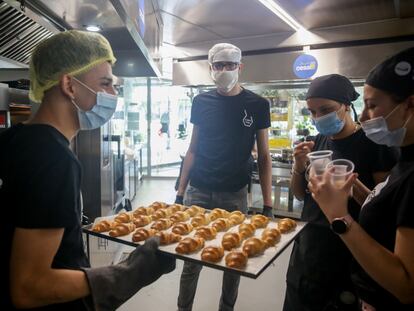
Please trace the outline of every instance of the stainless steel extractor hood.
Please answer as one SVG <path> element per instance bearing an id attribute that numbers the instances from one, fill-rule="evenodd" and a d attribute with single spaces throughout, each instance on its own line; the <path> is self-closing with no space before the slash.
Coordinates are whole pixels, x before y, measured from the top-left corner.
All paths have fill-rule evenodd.
<path id="1" fill-rule="evenodd" d="M 53 35 L 53 32 L 36 22 L 17 8 L 9 4 L 4 1 L 0 0 L 0 56 L 26 66 L 29 61 L 31 53 L 37 44 L 43 40 Z"/>
<path id="2" fill-rule="evenodd" d="M 117 0 L 105 1 L 95 0 L 73 1 L 58 0 L 54 1 L 44 0 L 24 1 L 0 0 L 0 59 L 12 62 L 25 67 L 29 62 L 32 51 L 38 43 L 58 32 L 70 29 L 85 29 L 87 25 L 92 24 L 98 25 L 102 29 L 101 32 L 111 43 L 117 62 L 113 70 L 115 75 L 122 77 L 140 77 L 161 76 L 161 60 L 159 56 L 159 48 L 162 41 L 162 30 L 163 24 L 157 8 L 156 0 L 142 1 L 133 1 Z"/>
<path id="3" fill-rule="evenodd" d="M 161 41 L 163 24 L 157 9 L 157 2 L 154 0 L 140 1 L 118 0 L 103 1 L 99 0 L 81 0 L 77 1 L 55 0 L 25 0 L 25 5 L 30 9 L 40 15 L 53 21 L 54 24 L 66 29 L 85 29 L 89 25 L 94 25 L 99 27 L 102 33 L 111 43 L 117 62 L 113 69 L 115 75 L 125 77 L 161 76 L 158 52 Z"/>

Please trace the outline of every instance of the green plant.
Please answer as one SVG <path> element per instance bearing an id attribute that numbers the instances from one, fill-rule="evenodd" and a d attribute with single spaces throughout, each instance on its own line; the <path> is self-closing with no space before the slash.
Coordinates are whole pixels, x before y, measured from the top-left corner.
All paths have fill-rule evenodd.
<path id="1" fill-rule="evenodd" d="M 301 130 L 305 129 L 309 129 L 312 125 L 310 121 L 309 117 L 305 116 L 302 121 L 296 122 L 295 121 L 295 125 L 296 129 Z"/>
<path id="2" fill-rule="evenodd" d="M 263 91 L 261 95 L 264 97 L 278 97 L 279 94 L 277 89 L 267 89 Z"/>

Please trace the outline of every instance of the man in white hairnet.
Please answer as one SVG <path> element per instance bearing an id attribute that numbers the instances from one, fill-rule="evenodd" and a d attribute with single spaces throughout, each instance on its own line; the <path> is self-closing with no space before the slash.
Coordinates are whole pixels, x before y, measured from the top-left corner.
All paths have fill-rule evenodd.
<path id="1" fill-rule="evenodd" d="M 270 124 L 270 115 L 268 101 L 243 87 L 237 82 L 243 67 L 240 49 L 232 44 L 222 43 L 213 46 L 209 51 L 208 58 L 211 76 L 217 87 L 213 90 L 199 95 L 194 98 L 192 107 L 191 120 L 194 126 L 190 146 L 185 157 L 176 198 L 176 202 L 188 205 L 198 205 L 208 209 L 219 207 L 231 212 L 239 210 L 247 214 L 247 186 L 250 180 L 251 168 L 251 153 L 253 146 L 257 141 L 258 155 L 258 165 L 264 205 L 263 212 L 266 216 L 272 216 L 271 187 L 271 160 L 268 145 L 268 128 Z M 192 309 L 198 279 L 202 266 L 189 262 L 185 262 L 181 277 L 178 301 L 178 310 L 185 311 Z M 237 274 L 224 272 L 222 290 L 219 307 L 221 311 L 233 310 L 237 297 L 240 278 Z"/>

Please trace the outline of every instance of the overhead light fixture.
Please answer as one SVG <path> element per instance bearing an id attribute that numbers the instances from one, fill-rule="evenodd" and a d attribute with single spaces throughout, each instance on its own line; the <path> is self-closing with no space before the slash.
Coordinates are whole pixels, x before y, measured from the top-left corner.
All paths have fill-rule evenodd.
<path id="1" fill-rule="evenodd" d="M 299 23 L 288 13 L 278 4 L 272 0 L 257 0 L 281 19 L 293 29 L 296 31 L 300 30 L 305 28 Z"/>
<path id="2" fill-rule="evenodd" d="M 87 31 L 94 32 L 98 32 L 102 30 L 100 26 L 96 25 L 86 25 L 85 28 Z"/>

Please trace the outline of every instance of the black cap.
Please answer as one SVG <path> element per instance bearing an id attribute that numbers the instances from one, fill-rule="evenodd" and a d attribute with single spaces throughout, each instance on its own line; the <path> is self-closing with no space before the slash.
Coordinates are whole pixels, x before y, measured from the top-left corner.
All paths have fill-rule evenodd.
<path id="1" fill-rule="evenodd" d="M 315 98 L 321 98 L 330 99 L 344 104 L 351 105 L 353 101 L 359 97 L 359 93 L 355 89 L 350 80 L 344 76 L 337 74 L 331 74 L 322 76 L 321 76 L 313 80 L 310 85 L 308 91 L 306 95 L 306 99 Z"/>
<path id="2" fill-rule="evenodd" d="M 366 80 L 366 84 L 391 94 L 396 95 L 402 99 L 405 99 L 414 93 L 414 46 L 401 52 L 387 59 L 372 69 Z"/>

